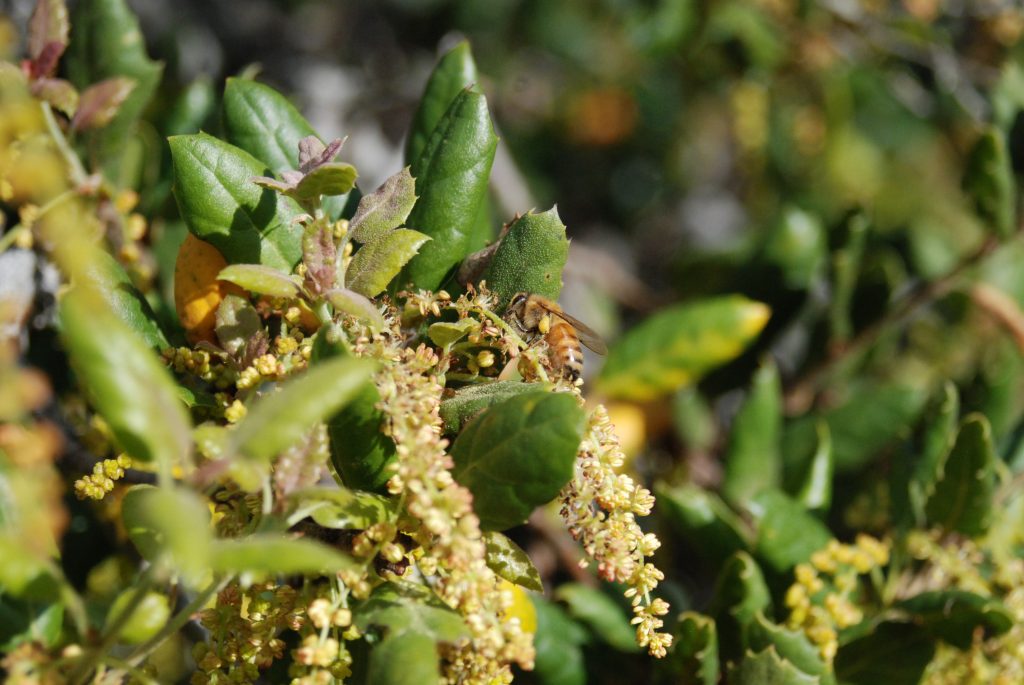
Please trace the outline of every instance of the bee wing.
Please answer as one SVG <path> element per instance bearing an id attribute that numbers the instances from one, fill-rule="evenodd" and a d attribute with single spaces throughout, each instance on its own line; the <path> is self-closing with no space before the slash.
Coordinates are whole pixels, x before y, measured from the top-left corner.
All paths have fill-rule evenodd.
<path id="1" fill-rule="evenodd" d="M 544 306 L 544 308 L 552 314 L 562 319 L 571 325 L 575 329 L 580 342 L 597 354 L 603 355 L 607 353 L 607 347 L 598 334 L 587 325 L 563 311 Z"/>

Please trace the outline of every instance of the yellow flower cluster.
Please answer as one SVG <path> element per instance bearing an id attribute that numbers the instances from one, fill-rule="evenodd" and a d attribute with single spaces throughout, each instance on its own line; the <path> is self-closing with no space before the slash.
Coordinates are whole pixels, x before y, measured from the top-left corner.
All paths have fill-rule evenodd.
<path id="1" fill-rule="evenodd" d="M 93 472 L 75 481 L 74 488 L 76 495 L 81 499 L 87 499 L 102 500 L 108 492 L 113 490 L 115 482 L 124 477 L 126 468 L 131 467 L 132 461 L 127 455 L 122 454 L 115 459 L 107 459 L 97 462 L 93 468 Z"/>
<path id="2" fill-rule="evenodd" d="M 357 353 L 392 361 L 375 377 L 382 407 L 389 419 L 387 430 L 396 444 L 397 472 L 388 483 L 389 491 L 402 497 L 407 513 L 421 523 L 412 534 L 422 550 L 417 563 L 423 575 L 436 575 L 437 594 L 464 616 L 473 636 L 469 643 L 445 647 L 443 672 L 445 683 L 483 684 L 508 683 L 512 680 L 511 663 L 532 669 L 534 654 L 531 636 L 522 632 L 519 622 L 502 622 L 509 603 L 508 593 L 498 592 L 499 580 L 485 562 L 485 550 L 478 519 L 472 510 L 470 492 L 452 479 L 452 461 L 445 449 L 439 410 L 443 387 L 436 376 L 440 358 L 429 348 L 407 349 L 396 342 L 402 340 L 397 333 L 357 339 Z M 431 311 L 433 303 L 425 303 L 425 308 Z"/>
<path id="3" fill-rule="evenodd" d="M 625 458 L 605 408 L 599 405 L 591 414 L 576 466 L 575 475 L 560 494 L 561 514 L 573 536 L 580 541 L 587 556 L 597 561 L 599 575 L 607 581 L 624 583 L 628 588 L 625 594 L 632 600 L 638 644 L 647 647 L 650 655 L 663 658 L 672 642 L 672 635 L 657 631 L 664 625 L 661 617 L 669 611 L 669 605 L 661 599 L 652 599 L 651 593 L 664 577 L 662 572 L 646 560 L 661 546 L 655 534 L 643 533 L 635 517 L 649 515 L 655 499 L 648 490 L 637 484 L 628 475 L 617 473 Z"/>
<path id="4" fill-rule="evenodd" d="M 795 582 L 785 594 L 785 603 L 790 612 L 786 622 L 789 628 L 803 631 L 810 641 L 817 646 L 822 658 L 830 664 L 838 651 L 838 630 L 858 624 L 863 620 L 863 614 L 857 603 L 860 577 L 886 565 L 889 560 L 889 545 L 868 535 L 860 534 L 853 545 L 841 543 L 833 538 L 823 550 L 816 551 L 811 557 L 810 563 L 798 564 L 795 569 Z"/>

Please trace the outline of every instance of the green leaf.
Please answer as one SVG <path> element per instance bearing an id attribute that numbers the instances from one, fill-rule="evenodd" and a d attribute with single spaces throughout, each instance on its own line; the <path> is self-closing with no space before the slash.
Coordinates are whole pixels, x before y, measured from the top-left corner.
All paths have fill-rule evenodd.
<path id="1" fill-rule="evenodd" d="M 294 220 L 300 213 L 298 206 L 285 196 L 261 188 L 250 180 L 265 173 L 264 165 L 246 152 L 206 134 L 175 136 L 169 139 L 175 179 L 175 194 L 180 212 L 192 233 L 215 246 L 229 263 L 249 263 L 270 266 L 290 273 L 301 257 L 302 228 Z"/>
<path id="2" fill-rule="evenodd" d="M 759 653 L 746 652 L 739 664 L 730 667 L 728 673 L 728 682 L 732 685 L 815 685 L 821 682 L 819 678 L 803 673 L 791 663 L 780 657 L 774 647 L 770 647 Z"/>
<path id="3" fill-rule="evenodd" d="M 244 538 L 215 540 L 212 545 L 210 563 L 213 570 L 227 572 L 250 572 L 272 574 L 333 574 L 339 571 L 356 569 L 361 564 L 338 550 L 315 541 L 306 539 L 295 539 L 272 533 L 261 533 Z"/>
<path id="4" fill-rule="evenodd" d="M 94 291 L 77 288 L 63 298 L 60 305 L 61 336 L 79 380 L 79 384 L 92 400 L 92 405 L 108 424 L 118 445 L 133 458 L 157 464 L 161 473 L 169 474 L 173 466 L 187 464 L 190 452 L 189 435 L 191 423 L 186 411 L 178 398 L 177 387 L 170 374 L 142 338 L 126 326 Z"/>
<path id="5" fill-rule="evenodd" d="M 96 286 L 95 290 L 102 298 L 111 312 L 130 329 L 141 337 L 147 346 L 154 350 L 162 350 L 170 345 L 156 320 L 156 316 L 147 300 L 135 287 L 126 271 L 109 253 L 103 250 L 96 250 L 85 264 L 85 274 Z"/>
<path id="6" fill-rule="evenodd" d="M 442 56 L 432 72 L 413 118 L 405 149 L 405 158 L 408 164 L 419 158 L 432 133 L 454 100 L 463 90 L 477 81 L 477 72 L 468 41 L 462 41 Z"/>
<path id="7" fill-rule="evenodd" d="M 154 592 L 146 592 L 132 610 L 130 615 L 117 633 L 118 641 L 124 644 L 135 645 L 141 644 L 154 637 L 167 622 L 170 616 L 170 608 L 167 596 Z M 108 633 L 115 623 L 122 620 L 122 616 L 129 608 L 137 592 L 136 588 L 128 588 L 118 595 L 107 612 L 104 631 Z"/>
<path id="8" fill-rule="evenodd" d="M 817 425 L 817 446 L 811 459 L 804 476 L 803 482 L 794 498 L 806 509 L 815 512 L 827 512 L 830 506 L 832 497 L 832 484 L 834 468 L 831 435 L 827 422 L 819 421 Z"/>
<path id="9" fill-rule="evenodd" d="M 798 563 L 807 561 L 814 552 L 825 547 L 832 536 L 829 530 L 815 517 L 806 511 L 801 504 L 779 491 L 769 490 L 760 494 L 750 505 L 751 511 L 758 520 L 758 535 L 756 545 L 758 557 L 764 560 L 768 566 L 778 573 L 786 572 Z"/>
<path id="10" fill-rule="evenodd" d="M 562 289 L 562 272 L 568 256 L 568 244 L 565 227 L 557 212 L 557 207 L 542 213 L 529 212 L 515 221 L 501 240 L 488 267 L 483 273 L 488 287 L 499 296 L 495 311 L 502 311 L 517 292 L 527 292 L 539 294 L 556 301 Z"/>
<path id="11" fill-rule="evenodd" d="M 697 550 L 713 564 L 717 565 L 738 551 L 749 548 L 751 537 L 743 520 L 726 505 L 716 494 L 692 484 L 687 484 L 669 489 L 660 487 L 656 488 L 659 505 L 663 514 L 691 547 Z"/>
<path id="12" fill-rule="evenodd" d="M 208 510 L 204 501 L 191 491 L 181 488 L 158 488 L 146 485 L 140 485 L 130 488 L 123 499 L 121 513 L 125 530 L 142 557 L 153 564 L 165 558 L 176 568 L 193 577 L 203 572 L 208 566 L 212 541 Z"/>
<path id="13" fill-rule="evenodd" d="M 778 371 L 774 363 L 769 360 L 755 374 L 746 400 L 737 415 L 730 429 L 730 443 L 725 465 L 725 473 L 722 491 L 726 498 L 735 503 L 743 503 L 764 489 L 778 486 L 781 479 L 781 462 L 779 450 L 779 443 L 782 427 L 782 394 Z"/>
<path id="14" fill-rule="evenodd" d="M 411 171 L 416 181 L 417 202 L 406 222 L 433 239 L 407 265 L 400 276 L 399 287 L 411 282 L 415 288 L 437 289 L 452 270 L 468 253 L 471 234 L 480 204 L 486 195 L 490 170 L 497 144 L 487 107 L 486 97 L 467 88 L 457 96 L 432 133 L 422 153 L 412 165 Z"/>
<path id="15" fill-rule="evenodd" d="M 942 472 L 926 505 L 927 518 L 931 524 L 938 525 L 951 532 L 958 532 L 972 537 L 983 534 L 991 524 L 993 499 L 995 487 L 995 456 L 990 425 L 984 416 L 972 413 L 963 420 L 954 445 L 941 466 Z"/>
<path id="16" fill-rule="evenodd" d="M 732 556 L 723 567 L 717 580 L 710 613 L 715 617 L 721 634 L 725 627 L 746 629 L 759 613 L 767 613 L 771 606 L 771 595 L 759 566 L 749 554 L 741 551 Z"/>
<path id="17" fill-rule="evenodd" d="M 442 400 L 440 408 L 440 415 L 447 432 L 452 434 L 459 433 L 467 422 L 478 414 L 492 405 L 522 394 L 550 390 L 551 386 L 547 384 L 530 384 L 517 381 L 498 381 L 468 386 L 455 391 L 453 395 Z"/>
<path id="18" fill-rule="evenodd" d="M 327 424 L 331 447 L 331 462 L 344 484 L 351 488 L 376 492 L 385 492 L 387 482 L 394 473 L 392 466 L 396 458 L 395 443 L 383 431 L 387 418 L 377 406 L 381 399 L 375 384 L 369 379 L 362 384 L 357 393 L 345 407 L 331 416 Z M 317 335 L 311 354 L 311 362 L 314 368 L 329 359 L 352 356 L 344 340 L 344 332 L 332 326 L 324 326 Z"/>
<path id="19" fill-rule="evenodd" d="M 970 649 L 978 628 L 983 629 L 985 639 L 1004 634 L 1015 625 L 1015 616 L 1002 601 L 959 589 L 947 589 L 924 592 L 896 603 L 895 607 L 911 614 L 917 624 L 922 625 L 934 636 L 964 650 Z"/>
<path id="20" fill-rule="evenodd" d="M 0 528 L 0 558 L 4 559 L 0 566 L 0 588 L 5 596 L 10 595 L 28 600 L 47 601 L 56 601 L 60 594 L 59 572 L 49 560 L 38 555 L 28 548 L 17 534 L 9 534 Z"/>
<path id="21" fill-rule="evenodd" d="M 840 647 L 834 663 L 834 668 L 838 681 L 843 685 L 916 685 L 920 682 L 922 674 L 934 655 L 936 645 L 923 628 L 909 623 L 884 622 L 877 626 L 873 632 Z"/>
<path id="22" fill-rule="evenodd" d="M 297 279 L 282 271 L 271 267 L 254 264 L 236 264 L 225 267 L 216 278 L 234 283 L 246 290 L 258 294 L 286 298 L 295 298 L 299 293 L 301 287 Z"/>
<path id="23" fill-rule="evenodd" d="M 964 189 L 973 202 L 976 212 L 989 231 L 1003 239 L 1009 238 L 1016 233 L 1016 193 L 1014 177 L 1005 136 L 1000 129 L 990 125 L 979 137 L 968 156 L 963 183 Z"/>
<path id="24" fill-rule="evenodd" d="M 554 594 L 555 599 L 565 602 L 568 606 L 568 611 L 576 620 L 585 625 L 606 644 L 620 651 L 632 653 L 640 651 L 636 641 L 636 632 L 630 624 L 630 616 L 612 599 L 602 591 L 577 583 L 567 583 L 558 587 Z"/>
<path id="25" fill-rule="evenodd" d="M 347 163 L 331 162 L 322 165 L 312 170 L 301 179 L 293 192 L 293 196 L 301 203 L 306 203 L 314 200 L 322 196 L 335 196 L 346 195 L 354 188 L 357 175 L 356 168 Z"/>
<path id="26" fill-rule="evenodd" d="M 537 629 L 533 639 L 536 653 L 534 675 L 542 685 L 585 685 L 587 678 L 583 654 L 580 645 L 584 643 L 587 637 L 585 630 L 570 618 L 562 608 L 538 595 L 530 595 L 537 614 Z"/>
<path id="27" fill-rule="evenodd" d="M 358 242 L 365 244 L 404 224 L 417 200 L 415 189 L 415 181 L 410 172 L 410 168 L 406 167 L 401 171 L 391 176 L 373 193 L 362 198 L 359 203 L 355 214 L 349 224 L 351 237 Z"/>
<path id="28" fill-rule="evenodd" d="M 408 229 L 397 229 L 384 234 L 365 245 L 355 253 L 346 273 L 346 282 L 349 289 L 368 297 L 373 297 L 385 290 L 391 281 L 431 238 L 417 231 Z"/>
<path id="29" fill-rule="evenodd" d="M 394 633 L 411 630 L 427 635 L 437 641 L 454 642 L 469 636 L 469 631 L 462 617 L 447 605 L 429 588 L 406 581 L 393 581 L 378 586 L 366 600 L 356 606 L 354 613 L 354 623 L 359 630 L 364 632 L 371 627 L 385 628 Z"/>
<path id="30" fill-rule="evenodd" d="M 437 643 L 430 635 L 414 630 L 405 630 L 390 635 L 370 650 L 367 679 L 367 685 L 435 685 L 440 682 L 439 655 Z"/>
<path id="31" fill-rule="evenodd" d="M 759 335 L 771 313 L 766 305 L 738 296 L 724 296 L 668 308 L 654 315 L 624 335 L 611 349 L 606 363 L 597 381 L 599 392 L 614 398 L 641 401 L 652 400 L 695 382 L 707 372 L 737 357 Z"/>
<path id="32" fill-rule="evenodd" d="M 908 493 L 910 503 L 916 522 L 924 526 L 926 519 L 925 509 L 929 498 L 933 495 L 936 483 L 940 478 L 943 465 L 956 440 L 957 426 L 960 408 L 959 394 L 954 383 L 947 381 L 943 386 L 942 390 L 929 404 L 924 414 L 920 449 L 909 478 Z"/>
<path id="33" fill-rule="evenodd" d="M 257 400 L 232 432 L 227 449 L 229 455 L 240 454 L 254 461 L 268 462 L 280 452 L 296 443 L 315 425 L 331 416 L 357 396 L 360 390 L 376 369 L 376 364 L 368 359 L 338 358 L 317 364 L 301 375 L 282 384 L 280 389 Z"/>
<path id="34" fill-rule="evenodd" d="M 326 528 L 349 530 L 364 530 L 375 524 L 390 521 L 394 518 L 393 503 L 389 498 L 369 492 L 357 491 L 340 488 L 312 487 L 300 490 L 292 494 L 290 498 L 297 512 L 304 512 L 319 525 Z"/>
<path id="35" fill-rule="evenodd" d="M 433 343 L 439 347 L 446 349 L 459 340 L 480 328 L 480 322 L 476 319 L 469 317 L 453 322 L 439 322 L 431 324 L 428 330 L 428 336 Z"/>
<path id="36" fill-rule="evenodd" d="M 196 133 L 202 129 L 204 123 L 208 120 L 216 105 L 217 95 L 214 90 L 212 81 L 207 75 L 201 75 L 187 85 L 175 99 L 170 107 L 163 125 L 163 130 L 166 136 L 171 136 Z"/>
<path id="37" fill-rule="evenodd" d="M 510 582 L 538 592 L 543 592 L 543 584 L 539 573 L 526 553 L 514 542 L 506 536 L 498 532 L 492 531 L 482 533 L 485 544 L 486 563 L 498 576 Z"/>
<path id="38" fill-rule="evenodd" d="M 138 22 L 125 0 L 91 0 L 78 3 L 72 17 L 73 35 L 65 63 L 70 79 L 80 91 L 92 84 L 115 77 L 124 77 L 132 80 L 136 86 L 120 106 L 116 115 L 105 127 L 90 134 L 89 146 L 96 156 L 107 177 L 123 185 L 125 181 L 117 176 L 125 143 L 131 139 L 136 123 L 155 92 L 161 78 L 164 65 L 149 59 Z"/>
<path id="39" fill-rule="evenodd" d="M 789 662 L 803 673 L 819 678 L 822 683 L 835 683 L 830 665 L 825 662 L 818 647 L 812 644 L 801 630 L 791 630 L 770 621 L 762 614 L 758 614 L 747 630 L 748 647 L 754 651 L 760 651 L 772 647 L 781 658 Z"/>
<path id="40" fill-rule="evenodd" d="M 714 619 L 688 610 L 680 615 L 678 624 L 674 632 L 673 647 L 666 659 L 665 669 L 670 677 L 670 682 L 680 685 L 716 685 L 719 679 L 719 666 L 717 633 Z"/>
<path id="41" fill-rule="evenodd" d="M 536 507 L 553 499 L 571 477 L 587 418 L 572 394 L 538 392 L 514 397 L 492 406 L 465 426 L 450 449 L 455 464 L 452 473 L 455 479 L 470 490 L 474 497 L 474 508 L 484 530 L 502 530 L 522 523 Z"/>
<path id="42" fill-rule="evenodd" d="M 770 233 L 763 248 L 763 258 L 780 270 L 786 287 L 792 289 L 807 289 L 822 269 L 827 253 L 827 238 L 825 229 L 818 217 L 793 207 L 787 207 Z"/>
<path id="43" fill-rule="evenodd" d="M 18 645 L 30 642 L 38 643 L 49 650 L 56 647 L 60 641 L 65 611 L 62 603 L 49 603 L 41 606 L 33 601 L 19 601 L 7 593 L 0 601 L 0 650 L 10 653 Z"/>
<path id="44" fill-rule="evenodd" d="M 342 312 L 362 321 L 367 324 L 373 332 L 378 332 L 387 328 L 386 321 L 378 308 L 371 300 L 360 294 L 343 288 L 335 288 L 324 293 L 324 297 L 338 312 Z"/>

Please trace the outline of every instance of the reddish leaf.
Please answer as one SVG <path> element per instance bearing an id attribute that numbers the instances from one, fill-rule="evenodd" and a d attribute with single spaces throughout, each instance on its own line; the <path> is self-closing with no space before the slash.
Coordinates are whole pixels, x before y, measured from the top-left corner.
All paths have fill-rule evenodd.
<path id="1" fill-rule="evenodd" d="M 70 117 L 74 114 L 78 106 L 79 94 L 72 84 L 66 80 L 46 77 L 31 82 L 30 91 L 34 96 L 49 103 L 55 108 Z"/>
<path id="2" fill-rule="evenodd" d="M 125 100 L 135 87 L 135 81 L 124 77 L 115 77 L 100 82 L 89 87 L 81 94 L 78 107 L 72 120 L 72 129 L 77 130 L 82 130 L 102 127 L 108 124 L 114 117 Z"/>
<path id="3" fill-rule="evenodd" d="M 68 44 L 69 26 L 68 12 L 64 0 L 38 0 L 28 24 L 28 54 L 34 64 L 42 64 L 40 58 L 44 52 L 51 53 L 47 60 L 48 66 L 55 67 L 57 61 Z M 52 75 L 52 68 L 39 75 Z"/>

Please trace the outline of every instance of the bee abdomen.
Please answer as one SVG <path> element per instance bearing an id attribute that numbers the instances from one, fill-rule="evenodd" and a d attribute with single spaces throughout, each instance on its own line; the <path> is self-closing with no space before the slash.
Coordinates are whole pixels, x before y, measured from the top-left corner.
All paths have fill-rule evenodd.
<path id="1" fill-rule="evenodd" d="M 559 321 L 551 326 L 550 330 L 546 336 L 546 340 L 551 350 L 552 357 L 557 368 L 568 378 L 575 381 L 582 375 L 583 365 L 583 358 L 581 345 L 574 329 L 567 323 Z"/>

